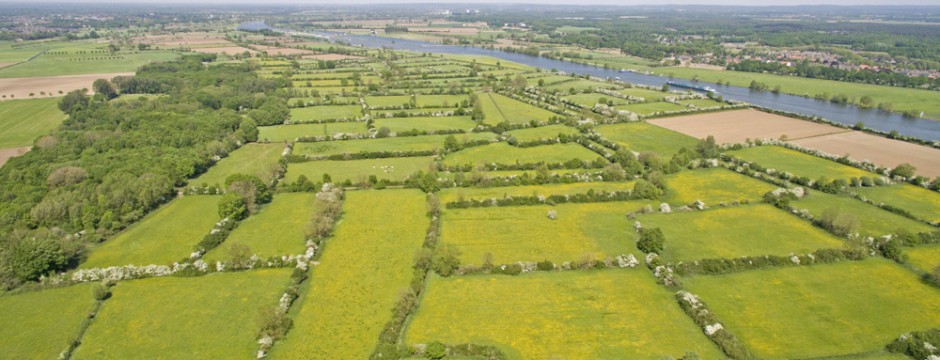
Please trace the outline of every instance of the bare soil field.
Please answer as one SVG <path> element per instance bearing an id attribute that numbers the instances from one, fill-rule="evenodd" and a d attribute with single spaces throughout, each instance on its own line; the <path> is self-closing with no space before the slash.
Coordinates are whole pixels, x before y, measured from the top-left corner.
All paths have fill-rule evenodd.
<path id="1" fill-rule="evenodd" d="M 649 120 L 649 123 L 692 136 L 698 138 L 704 138 L 710 135 L 714 136 L 718 143 L 739 143 L 749 139 L 778 139 L 784 135 L 791 140 L 830 134 L 843 133 L 851 130 L 772 114 L 750 109 L 681 116 Z"/>
<path id="2" fill-rule="evenodd" d="M 278 56 L 295 55 L 299 54 L 301 55 L 308 54 L 312 54 L 313 52 L 309 50 L 298 49 L 290 48 L 281 48 L 269 46 L 259 45 L 255 46 L 255 48 L 260 51 L 264 51 L 273 56 Z"/>
<path id="3" fill-rule="evenodd" d="M 200 45 L 223 44 L 230 44 L 230 42 L 222 36 L 216 34 L 200 33 L 192 33 L 194 34 L 176 35 L 167 35 L 145 36 L 136 38 L 132 41 L 156 46 L 187 46 Z"/>
<path id="4" fill-rule="evenodd" d="M 87 88 L 91 92 L 92 83 L 99 78 L 110 79 L 116 76 L 125 75 L 134 75 L 133 71 L 130 73 L 111 73 L 78 75 L 43 77 L 7 78 L 0 78 L 0 100 L 21 99 L 35 98 L 55 96 L 61 96 L 69 91 Z M 30 92 L 35 95 L 30 97 Z M 45 95 L 40 94 L 45 91 Z M 58 93 L 62 90 L 62 94 Z"/>
<path id="5" fill-rule="evenodd" d="M 352 60 L 358 59 L 362 59 L 364 57 L 350 55 L 336 54 L 318 54 L 314 55 L 306 55 L 301 58 L 306 59 L 311 59 L 327 61 Z"/>
<path id="6" fill-rule="evenodd" d="M 16 62 L 0 62 L 0 68 L 2 68 L 16 64 L 18 63 Z"/>
<path id="7" fill-rule="evenodd" d="M 0 167 L 2 167 L 10 158 L 24 154 L 29 151 L 32 147 L 21 147 L 23 148 L 0 149 Z"/>
<path id="8" fill-rule="evenodd" d="M 259 52 L 247 48 L 236 46 L 232 46 L 228 47 L 202 48 L 195 48 L 191 50 L 195 52 L 214 54 L 225 54 L 232 55 L 244 53 L 246 51 L 252 54 L 256 54 Z"/>
<path id="9" fill-rule="evenodd" d="M 891 168 L 903 163 L 910 163 L 917 168 L 916 174 L 933 178 L 940 175 L 940 149 L 937 149 L 873 135 L 857 131 L 794 140 L 789 142 L 805 147 L 815 149 L 836 155 L 846 155 L 855 160 L 867 160 L 878 165 Z"/>

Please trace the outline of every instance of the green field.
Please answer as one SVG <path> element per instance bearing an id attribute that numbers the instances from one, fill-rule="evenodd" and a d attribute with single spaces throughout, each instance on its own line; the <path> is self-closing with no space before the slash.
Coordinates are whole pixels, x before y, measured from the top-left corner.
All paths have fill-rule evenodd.
<path id="1" fill-rule="evenodd" d="M 401 107 L 406 105 L 411 101 L 412 96 L 408 95 L 402 95 L 398 96 L 368 96 L 364 97 L 365 101 L 368 106 L 373 108 L 394 107 Z"/>
<path id="2" fill-rule="evenodd" d="M 230 249 L 234 244 L 245 245 L 251 249 L 251 254 L 264 258 L 273 256 L 294 255 L 302 254 L 305 249 L 305 229 L 317 210 L 314 205 L 316 200 L 315 193 L 285 193 L 276 195 L 271 203 L 263 208 L 260 212 L 251 216 L 245 220 L 233 231 L 222 245 L 206 254 L 205 258 L 208 263 L 230 260 Z"/>
<path id="3" fill-rule="evenodd" d="M 926 272 L 932 272 L 936 267 L 940 266 L 940 245 L 929 245 L 905 250 L 904 253 L 907 257 L 907 262 L 912 265 Z"/>
<path id="4" fill-rule="evenodd" d="M 545 90 L 552 91 L 568 91 L 572 88 L 578 91 L 591 90 L 598 88 L 609 88 L 607 89 L 617 88 L 618 86 L 614 84 L 589 80 L 579 79 L 576 80 L 563 82 L 545 86 Z"/>
<path id="5" fill-rule="evenodd" d="M 700 199 L 708 206 L 717 206 L 721 202 L 742 201 L 740 200 L 757 201 L 761 200 L 764 194 L 777 188 L 768 183 L 739 174 L 723 168 L 712 168 L 689 171 L 683 171 L 666 177 L 667 189 L 664 200 L 671 204 L 690 204 Z"/>
<path id="6" fill-rule="evenodd" d="M 469 101 L 469 97 L 465 95 L 416 95 L 416 105 L 421 108 L 430 107 L 454 107 L 464 101 Z"/>
<path id="7" fill-rule="evenodd" d="M 258 348 L 256 339 L 259 326 L 257 320 L 260 310 L 276 306 L 282 290 L 288 285 L 291 269 L 265 269 L 234 273 L 220 273 L 194 278 L 157 278 L 122 282 L 113 289 L 113 295 L 105 304 L 74 354 L 75 359 L 125 359 L 147 357 L 170 359 L 194 359 L 253 358 Z"/>
<path id="8" fill-rule="evenodd" d="M 675 95 L 667 92 L 658 91 L 640 88 L 629 88 L 616 91 L 622 94 L 644 99 L 647 102 L 657 102 L 662 100 L 668 96 L 673 96 Z"/>
<path id="9" fill-rule="evenodd" d="M 313 124 L 299 124 L 268 126 L 259 127 L 259 139 L 277 142 L 288 140 L 292 141 L 301 137 L 305 137 L 332 136 L 337 133 L 358 134 L 364 134 L 368 132 L 365 122 L 335 122 L 337 123 Z"/>
<path id="10" fill-rule="evenodd" d="M 878 203 L 885 203 L 908 211 L 915 216 L 926 221 L 940 222 L 940 193 L 919 187 L 907 184 L 900 184 L 892 186 L 886 186 L 862 188 L 855 189 L 859 194 Z"/>
<path id="11" fill-rule="evenodd" d="M 643 270 L 610 270 L 587 272 L 537 273 L 514 277 L 500 275 L 444 278 L 433 276 L 418 311 L 407 329 L 405 341 L 409 344 L 428 343 L 433 341 L 495 345 L 505 352 L 510 359 L 657 359 L 682 356 L 687 352 L 695 352 L 703 359 L 718 359 L 724 357 L 704 334 L 676 305 L 671 292 L 656 284 L 652 276 Z"/>
<path id="12" fill-rule="evenodd" d="M 484 122 L 488 124 L 495 125 L 505 121 L 512 124 L 527 123 L 533 120 L 541 122 L 547 121 L 551 118 L 559 115 L 544 109 L 498 94 L 486 92 L 488 93 L 478 93 L 479 100 L 485 116 Z"/>
<path id="13" fill-rule="evenodd" d="M 358 105 L 322 105 L 318 106 L 313 106 L 298 108 L 292 108 L 290 111 L 290 118 L 292 122 L 302 122 L 317 121 L 339 119 L 357 119 L 362 117 L 362 108 Z"/>
<path id="14" fill-rule="evenodd" d="M 809 210 L 816 217 L 822 216 L 826 210 L 836 210 L 856 216 L 859 221 L 859 234 L 867 236 L 879 236 L 897 233 L 900 228 L 913 233 L 935 231 L 936 229 L 924 223 L 909 219 L 849 197 L 828 194 L 817 191 L 813 191 L 809 196 L 791 203 L 792 207 Z"/>
<path id="15" fill-rule="evenodd" d="M 847 262 L 825 265 L 749 271 L 720 276 L 701 276 L 683 280 L 687 289 L 700 297 L 723 322 L 725 326 L 747 345 L 757 358 L 811 358 L 877 351 L 902 334 L 913 330 L 940 327 L 940 290 L 920 283 L 916 275 L 885 259 L 871 259 L 858 262 Z"/>
<path id="16" fill-rule="evenodd" d="M 63 351 L 76 336 L 84 319 L 93 308 L 94 301 L 90 283 L 59 288 L 27 292 L 22 294 L 0 296 L 0 346 L 3 350 L 3 357 L 11 359 L 54 359 Z"/>
<path id="17" fill-rule="evenodd" d="M 451 166 L 469 164 L 474 165 L 495 163 L 500 164 L 526 164 L 542 162 L 551 163 L 562 163 L 574 159 L 585 161 L 592 161 L 601 156 L 578 144 L 570 143 L 519 148 L 501 142 L 483 146 L 468 148 L 449 155 L 445 158 L 444 163 Z"/>
<path id="18" fill-rule="evenodd" d="M 280 359 L 367 359 L 375 347 L 382 327 L 392 317 L 392 309 L 403 289 L 407 288 L 412 275 L 412 268 L 415 251 L 422 246 L 427 225 L 425 198 L 423 193 L 414 190 L 350 191 L 345 201 L 343 219 L 332 238 L 324 249 L 319 265 L 313 268 L 311 277 L 293 312 L 294 326 L 285 341 L 273 347 L 272 357 Z"/>
<path id="19" fill-rule="evenodd" d="M 406 152 L 411 151 L 426 151 L 442 149 L 445 139 L 449 136 L 454 136 L 460 143 L 475 140 L 488 140 L 496 138 L 495 134 L 489 133 L 469 133 L 467 134 L 443 135 L 415 136 L 337 141 L 331 141 L 308 143 L 296 143 L 292 154 L 315 155 L 328 155 L 350 153 L 396 151 Z"/>
<path id="20" fill-rule="evenodd" d="M 687 135 L 643 122 L 633 122 L 616 124 L 595 126 L 595 129 L 605 138 L 636 152 L 654 152 L 663 157 L 670 157 L 684 147 L 693 151 L 698 140 Z"/>
<path id="21" fill-rule="evenodd" d="M 468 131 L 478 124 L 471 120 L 469 116 L 447 116 L 435 117 L 431 116 L 429 117 L 384 118 L 375 119 L 374 126 L 377 128 L 386 127 L 393 132 L 401 132 L 414 130 L 423 131 L 454 130 L 464 130 Z"/>
<path id="22" fill-rule="evenodd" d="M 740 150 L 731 151 L 730 154 L 749 162 L 754 162 L 765 168 L 788 172 L 800 177 L 807 177 L 814 180 L 824 177 L 831 179 L 849 179 L 853 177 L 878 177 L 879 175 L 833 161 L 777 146 L 758 146 Z"/>
<path id="23" fill-rule="evenodd" d="M 627 103 L 626 100 L 611 96 L 597 93 L 589 93 L 583 94 L 570 95 L 562 97 L 566 100 L 582 106 L 592 107 L 596 104 L 601 102 L 601 100 L 605 100 L 605 104 L 610 101 L 614 101 L 614 105 L 622 105 Z"/>
<path id="24" fill-rule="evenodd" d="M 55 128 L 65 119 L 66 115 L 57 108 L 58 98 L 44 99 L 13 100 L 0 102 L 0 149 L 31 146 L 37 137 L 48 134 L 51 130 Z"/>
<path id="25" fill-rule="evenodd" d="M 662 112 L 666 112 L 683 110 L 687 107 L 666 102 L 650 102 L 648 103 L 642 103 L 623 105 L 616 106 L 615 109 L 629 111 L 641 115 L 651 115 Z"/>
<path id="26" fill-rule="evenodd" d="M 189 182 L 192 185 L 200 186 L 203 184 L 224 186 L 227 177 L 234 174 L 246 174 L 255 176 L 267 183 L 273 180 L 274 171 L 278 166 L 284 146 L 283 144 L 273 143 L 269 144 L 249 143 L 234 151 L 211 167 L 207 172 Z"/>
<path id="27" fill-rule="evenodd" d="M 195 195 L 176 199 L 156 210 L 145 218 L 94 249 L 81 267 L 86 268 L 101 268 L 131 264 L 138 265 L 147 265 L 152 264 L 167 265 L 188 257 L 194 245 L 207 235 L 219 218 L 217 214 L 219 196 Z"/>
<path id="28" fill-rule="evenodd" d="M 419 171 L 427 172 L 434 159 L 430 157 L 408 157 L 404 158 L 393 158 L 338 161 L 324 160 L 290 164 L 284 180 L 289 183 L 295 182 L 301 173 L 312 181 L 321 181 L 323 174 L 329 174 L 334 182 L 342 182 L 346 180 L 356 183 L 367 181 L 370 175 L 374 175 L 379 179 L 400 181 Z"/>
<path id="29" fill-rule="evenodd" d="M 167 51 L 119 52 L 113 55 L 108 53 L 80 54 L 72 50 L 55 49 L 58 51 L 69 51 L 69 54 L 57 55 L 46 54 L 29 61 L 0 69 L 0 78 L 55 76 L 107 73 L 134 72 L 141 66 L 153 62 L 168 61 L 180 57 L 179 53 Z M 107 45 L 99 45 L 103 48 Z"/>
<path id="30" fill-rule="evenodd" d="M 579 131 L 575 128 L 563 125 L 552 125 L 548 126 L 544 126 L 510 131 L 509 135 L 522 142 L 535 141 L 546 139 L 553 139 L 557 138 L 559 134 L 563 134 L 571 136 L 579 134 Z"/>
<path id="31" fill-rule="evenodd" d="M 609 182 L 578 182 L 580 183 L 562 184 L 552 184 L 525 186 L 479 188 L 454 188 L 442 189 L 439 193 L 439 198 L 442 204 L 464 200 L 482 200 L 487 199 L 523 196 L 536 196 L 567 195 L 586 193 L 590 190 L 597 192 L 604 191 L 609 192 L 630 190 L 634 187 L 632 183 Z"/>
<path id="32" fill-rule="evenodd" d="M 449 209 L 444 212 L 442 241 L 458 246 L 461 263 L 482 265 L 485 254 L 490 253 L 495 264 L 525 261 L 551 260 L 557 263 L 580 260 L 586 253 L 600 258 L 628 253 L 639 253 L 632 243 L 633 238 L 632 221 L 628 221 L 625 214 L 647 204 L 642 202 L 614 202 L 608 203 L 562 204 L 555 206 L 531 206 Z M 558 216 L 554 221 L 547 216 L 549 210 L 555 210 Z"/>
<path id="33" fill-rule="evenodd" d="M 732 258 L 745 256 L 776 255 L 781 256 L 797 253 L 809 253 L 819 249 L 842 248 L 846 244 L 825 231 L 786 212 L 765 204 L 713 209 L 703 212 L 679 212 L 668 214 L 657 214 L 640 216 L 636 219 L 646 228 L 661 228 L 665 236 L 664 259 L 672 262 L 691 261 L 708 258 Z"/>

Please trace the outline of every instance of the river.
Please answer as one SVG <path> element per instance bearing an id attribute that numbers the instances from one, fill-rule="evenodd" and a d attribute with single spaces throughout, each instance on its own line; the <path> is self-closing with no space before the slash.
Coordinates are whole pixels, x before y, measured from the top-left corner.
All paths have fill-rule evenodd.
<path id="1" fill-rule="evenodd" d="M 706 82 L 694 82 L 695 85 L 712 87 L 726 99 L 750 103 L 759 106 L 794 113 L 817 116 L 830 121 L 851 125 L 862 122 L 869 128 L 886 132 L 897 131 L 903 135 L 934 141 L 940 140 L 940 122 L 922 118 L 909 118 L 896 113 L 887 112 L 875 109 L 864 109 L 851 105 L 839 104 L 792 95 L 753 91 L 747 88 L 714 84 Z M 567 73 L 584 74 L 604 78 L 619 79 L 625 82 L 660 87 L 672 78 L 632 72 L 625 72 L 553 59 L 478 47 L 451 45 L 444 45 L 421 41 L 398 39 L 377 36 L 355 35 L 315 31 L 303 33 L 285 29 L 274 29 L 281 32 L 312 35 L 357 46 L 436 53 L 488 56 L 544 69 L 556 69 Z M 261 22 L 241 24 L 238 28 L 249 30 L 272 29 Z M 824 92 L 824 89 L 806 89 L 810 93 Z M 675 79 L 680 82 L 691 82 L 687 80 Z"/>

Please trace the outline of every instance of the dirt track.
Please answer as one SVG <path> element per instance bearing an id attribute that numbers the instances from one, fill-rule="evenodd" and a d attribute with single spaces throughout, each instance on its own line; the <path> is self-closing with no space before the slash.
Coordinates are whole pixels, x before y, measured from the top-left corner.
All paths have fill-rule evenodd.
<path id="1" fill-rule="evenodd" d="M 850 132 L 809 138 L 795 140 L 789 142 L 806 147 L 820 150 L 831 154 L 840 155 L 848 154 L 850 158 L 857 160 L 867 160 L 881 166 L 892 168 L 903 163 L 910 163 L 917 168 L 916 174 L 933 178 L 940 175 L 940 149 L 932 148 L 855 131 Z"/>
<path id="2" fill-rule="evenodd" d="M 650 120 L 649 123 L 673 130 L 698 138 L 704 138 L 710 135 L 714 136 L 718 143 L 741 143 L 748 139 L 778 139 L 784 135 L 790 140 L 837 133 L 847 132 L 847 129 L 776 115 L 755 110 L 748 109 L 672 117 Z"/>
<path id="3" fill-rule="evenodd" d="M 42 77 L 8 78 L 0 78 L 0 100 L 22 99 L 52 97 L 57 96 L 62 96 L 69 91 L 86 88 L 91 92 L 92 84 L 95 80 L 102 78 L 109 79 L 121 75 L 135 75 L 131 72 L 129 73 L 112 73 L 77 75 Z M 30 97 L 30 92 L 35 95 Z M 45 95 L 40 94 L 45 91 Z M 62 94 L 58 93 L 62 90 Z"/>
<path id="4" fill-rule="evenodd" d="M 25 147 L 21 148 L 0 149 L 0 168 L 12 157 L 18 156 L 24 154 L 29 151 L 32 147 Z"/>

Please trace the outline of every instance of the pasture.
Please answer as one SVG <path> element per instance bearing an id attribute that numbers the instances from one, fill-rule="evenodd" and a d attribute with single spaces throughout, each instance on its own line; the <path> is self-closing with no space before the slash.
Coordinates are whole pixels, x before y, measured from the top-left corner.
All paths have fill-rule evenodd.
<path id="1" fill-rule="evenodd" d="M 420 131 L 460 130 L 468 131 L 478 125 L 467 116 L 442 116 L 438 117 L 431 116 L 427 117 L 384 118 L 375 119 L 374 124 L 377 129 L 385 127 L 394 132 L 402 132 L 415 130 Z"/>
<path id="2" fill-rule="evenodd" d="M 316 198 L 314 193 L 284 193 L 275 195 L 271 203 L 261 208 L 260 212 L 245 219 L 229 236 L 223 244 L 206 254 L 204 258 L 207 262 L 226 261 L 230 259 L 231 249 L 235 244 L 247 246 L 252 254 L 264 258 L 275 256 L 292 255 L 302 254 L 305 249 L 305 230 L 316 212 L 315 203 Z"/>
<path id="3" fill-rule="evenodd" d="M 616 105 L 622 105 L 627 103 L 627 100 L 598 93 L 582 93 L 579 94 L 564 96 L 563 99 L 581 106 L 592 107 L 596 104 L 601 103 L 607 104 L 607 103 L 612 101 Z"/>
<path id="4" fill-rule="evenodd" d="M 413 190 L 349 192 L 345 201 L 343 219 L 324 249 L 319 265 L 315 266 L 293 311 L 294 327 L 283 342 L 273 348 L 272 356 L 281 359 L 366 359 L 374 348 L 383 325 L 392 317 L 392 310 L 402 290 L 407 288 L 412 275 L 413 256 L 422 244 L 427 226 L 425 198 L 423 193 Z"/>
<path id="5" fill-rule="evenodd" d="M 642 99 L 646 102 L 655 102 L 662 101 L 665 97 L 673 95 L 671 93 L 653 90 L 641 88 L 628 88 L 626 89 L 617 90 L 619 93 L 633 97 Z"/>
<path id="6" fill-rule="evenodd" d="M 833 161 L 777 146 L 759 146 L 728 152 L 732 155 L 749 162 L 753 162 L 769 169 L 773 169 L 779 172 L 789 172 L 799 177 L 807 177 L 814 180 L 824 177 L 831 179 L 849 179 L 853 177 L 866 177 L 875 178 L 879 175 Z"/>
<path id="7" fill-rule="evenodd" d="M 337 134 L 363 134 L 367 133 L 367 128 L 365 122 L 336 122 L 334 123 L 312 124 L 298 124 L 267 126 L 258 127 L 259 131 L 259 139 L 275 142 L 279 142 L 287 140 L 292 141 L 298 138 L 305 137 L 317 137 L 324 136 L 328 137 Z"/>
<path id="8" fill-rule="evenodd" d="M 915 329 L 927 329 L 940 326 L 940 317 L 924 315 L 940 313 L 940 289 L 923 286 L 916 275 L 885 259 L 871 259 L 823 265 L 749 271 L 719 276 L 698 276 L 684 280 L 687 289 L 700 297 L 723 322 L 724 326 L 736 334 L 758 358 L 814 358 L 877 351 L 902 334 Z"/>
<path id="9" fill-rule="evenodd" d="M 690 171 L 684 171 L 666 176 L 667 189 L 664 199 L 668 203 L 677 205 L 690 204 L 698 200 L 702 201 L 708 206 L 716 206 L 723 202 L 728 203 L 745 200 L 753 202 L 760 201 L 766 192 L 774 190 L 777 186 L 755 179 L 751 178 L 723 168 L 710 168 Z"/>
<path id="10" fill-rule="evenodd" d="M 329 174 L 334 182 L 343 182 L 347 180 L 356 183 L 367 181 L 370 175 L 375 175 L 379 180 L 383 179 L 395 181 L 402 181 L 418 171 L 427 172 L 434 159 L 430 157 L 407 157 L 405 158 L 393 158 L 337 161 L 329 160 L 323 160 L 289 164 L 284 180 L 289 183 L 294 182 L 302 174 L 312 181 L 320 181 L 324 174 Z"/>
<path id="11" fill-rule="evenodd" d="M 488 124 L 495 125 L 505 121 L 511 124 L 528 123 L 532 121 L 544 122 L 555 116 L 559 116 L 553 112 L 521 102 L 503 95 L 492 93 L 478 93 L 479 100 L 483 109 L 485 117 L 484 122 Z"/>
<path id="12" fill-rule="evenodd" d="M 896 233 L 902 229 L 913 233 L 935 231 L 936 229 L 928 225 L 890 212 L 849 197 L 828 194 L 817 191 L 812 191 L 809 196 L 791 203 L 792 207 L 799 209 L 806 209 L 816 217 L 821 217 L 827 211 L 837 211 L 857 217 L 859 223 L 858 232 L 863 235 L 876 237 Z"/>
<path id="13" fill-rule="evenodd" d="M 315 155 L 354 154 L 362 152 L 383 152 L 388 151 L 393 152 L 428 151 L 439 150 L 443 148 L 445 139 L 449 136 L 454 136 L 458 143 L 476 140 L 490 140 L 495 138 L 495 134 L 489 133 L 470 133 L 466 134 L 416 136 L 382 138 L 376 139 L 362 139 L 352 140 L 296 143 L 292 154 Z"/>
<path id="14" fill-rule="evenodd" d="M 931 272 L 940 265 L 940 245 L 930 245 L 928 246 L 922 246 L 905 250 L 904 253 L 907 258 L 906 262 L 926 272 Z"/>
<path id="15" fill-rule="evenodd" d="M 434 107 L 453 107 L 466 101 L 469 101 L 469 97 L 465 95 L 416 95 L 416 105 L 421 108 Z"/>
<path id="16" fill-rule="evenodd" d="M 650 102 L 646 103 L 642 103 L 622 105 L 614 107 L 619 110 L 623 110 L 635 113 L 641 116 L 652 115 L 665 112 L 685 110 L 684 106 L 666 102 Z"/>
<path id="17" fill-rule="evenodd" d="M 36 99 L 5 101 L 0 102 L 0 149 L 31 146 L 37 137 L 48 134 L 51 130 L 59 126 L 66 116 L 58 108 L 58 98 L 50 99 Z"/>
<path id="18" fill-rule="evenodd" d="M 272 181 L 275 170 L 279 167 L 278 162 L 284 149 L 284 145 L 276 143 L 269 144 L 249 143 L 237 149 L 211 167 L 207 172 L 190 181 L 191 185 L 201 186 L 203 184 L 224 186 L 227 177 L 234 174 L 246 174 L 256 176 L 267 184 Z"/>
<path id="19" fill-rule="evenodd" d="M 257 350 L 258 315 L 261 309 L 267 309 L 277 305 L 281 293 L 288 285 L 291 269 L 264 269 L 244 272 L 212 274 L 200 277 L 187 278 L 165 277 L 122 282 L 112 289 L 113 295 L 101 309 L 74 354 L 75 359 L 126 359 L 139 357 L 143 354 L 157 354 L 165 358 L 209 359 L 254 357 Z"/>
<path id="20" fill-rule="evenodd" d="M 147 265 L 152 264 L 167 265 L 188 257 L 197 243 L 212 229 L 214 224 L 220 220 L 218 214 L 218 202 L 221 196 L 195 195 L 175 199 L 154 211 L 142 220 L 121 232 L 111 239 L 94 248 L 90 253 L 87 260 L 80 266 L 84 268 L 101 268 L 126 265 Z"/>
<path id="21" fill-rule="evenodd" d="M 39 77 L 71 75 L 134 72 L 141 66 L 152 62 L 169 61 L 177 58 L 181 55 L 175 52 L 158 50 L 148 51 L 121 51 L 112 54 L 105 50 L 84 47 L 75 49 L 63 48 L 40 56 L 32 60 L 0 69 L 0 78 Z M 64 50 L 65 54 L 58 54 Z"/>
<path id="22" fill-rule="evenodd" d="M 13 359 L 53 359 L 66 349 L 78 333 L 82 323 L 93 309 L 92 284 L 80 284 L 66 287 L 26 292 L 21 294 L 0 296 L 0 346 L 3 350 L 3 356 Z"/>
<path id="23" fill-rule="evenodd" d="M 549 126 L 544 126 L 510 131 L 509 135 L 522 142 L 532 141 L 536 141 L 544 139 L 556 139 L 561 134 L 572 136 L 580 134 L 576 128 L 563 125 L 551 125 Z"/>
<path id="24" fill-rule="evenodd" d="M 472 200 L 499 199 L 507 197 L 534 196 L 570 195 L 586 193 L 590 190 L 611 192 L 632 190 L 633 186 L 632 182 L 580 182 L 567 184 L 552 184 L 525 186 L 474 188 L 462 188 L 462 187 L 443 189 L 439 192 L 439 198 L 442 204 L 465 200 Z"/>
<path id="25" fill-rule="evenodd" d="M 919 187 L 907 184 L 899 184 L 891 186 L 884 186 L 852 189 L 862 196 L 867 198 L 877 203 L 882 203 L 906 210 L 916 217 L 923 220 L 933 222 L 940 222 L 940 193 Z"/>
<path id="26" fill-rule="evenodd" d="M 651 276 L 643 270 L 608 270 L 585 272 L 536 273 L 513 277 L 499 275 L 446 278 L 432 276 L 420 307 L 407 329 L 406 343 L 415 344 L 439 341 L 446 343 L 474 343 L 497 346 L 507 354 L 509 359 L 658 359 L 666 356 L 679 357 L 691 351 L 706 359 L 722 358 L 722 354 L 676 304 L 671 292 L 656 284 Z"/>
<path id="27" fill-rule="evenodd" d="M 603 137 L 635 152 L 654 152 L 663 157 L 670 157 L 684 147 L 693 151 L 698 141 L 694 138 L 681 133 L 644 122 L 633 122 L 596 126 L 595 128 Z"/>
<path id="28" fill-rule="evenodd" d="M 574 159 L 585 161 L 592 161 L 600 156 L 592 151 L 580 145 L 573 143 L 569 143 L 519 148 L 501 142 L 488 145 L 468 148 L 451 154 L 445 158 L 444 163 L 448 166 L 469 164 L 474 165 L 495 163 L 500 164 L 530 164 L 542 162 L 549 163 L 562 163 Z"/>
<path id="29" fill-rule="evenodd" d="M 314 122 L 318 121 L 343 119 L 350 120 L 362 117 L 362 108 L 358 105 L 322 105 L 318 106 L 314 106 L 298 108 L 291 108 L 290 115 L 291 122 L 297 123 L 300 122 Z"/>

